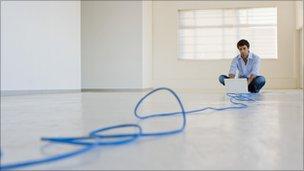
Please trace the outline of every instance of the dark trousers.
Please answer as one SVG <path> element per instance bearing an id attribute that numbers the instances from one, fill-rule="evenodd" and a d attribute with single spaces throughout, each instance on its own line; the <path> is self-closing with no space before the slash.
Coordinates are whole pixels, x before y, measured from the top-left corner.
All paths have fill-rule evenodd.
<path id="1" fill-rule="evenodd" d="M 258 93 L 265 84 L 265 82 L 266 82 L 264 77 L 262 76 L 256 76 L 248 86 L 248 91 L 252 93 Z M 224 80 L 225 79 L 229 78 L 228 76 L 224 75 L 220 75 L 219 78 L 219 82 L 223 85 L 225 85 Z"/>

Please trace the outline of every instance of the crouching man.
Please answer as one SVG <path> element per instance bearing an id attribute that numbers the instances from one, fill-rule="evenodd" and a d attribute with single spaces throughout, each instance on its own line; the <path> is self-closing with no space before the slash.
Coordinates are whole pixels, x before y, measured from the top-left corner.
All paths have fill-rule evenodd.
<path id="1" fill-rule="evenodd" d="M 219 78 L 219 82 L 225 86 L 224 79 L 235 78 L 236 74 L 236 71 L 238 71 L 238 78 L 247 78 L 248 86 L 248 91 L 252 93 L 258 93 L 265 84 L 265 78 L 259 74 L 260 58 L 255 54 L 249 51 L 250 43 L 246 40 L 242 39 L 237 43 L 237 47 L 240 53 L 239 55 L 234 58 L 233 59 L 230 67 L 229 74 L 228 76 L 224 75 L 220 75 Z"/>

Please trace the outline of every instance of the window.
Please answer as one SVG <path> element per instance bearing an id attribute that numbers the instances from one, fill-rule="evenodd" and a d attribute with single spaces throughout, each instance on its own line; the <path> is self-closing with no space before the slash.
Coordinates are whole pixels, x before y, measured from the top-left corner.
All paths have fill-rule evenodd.
<path id="1" fill-rule="evenodd" d="M 236 46 L 237 42 L 241 39 L 245 39 L 249 41 L 250 45 L 250 50 L 262 58 L 275 59 L 277 58 L 277 9 L 273 7 L 268 8 L 228 9 L 196 10 L 179 10 L 179 59 L 197 59 L 201 60 L 210 59 L 227 59 L 235 57 L 238 53 Z"/>

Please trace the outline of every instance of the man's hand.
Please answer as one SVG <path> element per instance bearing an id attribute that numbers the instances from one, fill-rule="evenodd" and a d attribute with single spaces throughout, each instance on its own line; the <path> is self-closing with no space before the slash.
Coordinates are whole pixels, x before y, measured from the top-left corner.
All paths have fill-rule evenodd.
<path id="1" fill-rule="evenodd" d="M 247 80 L 248 84 L 249 85 L 256 76 L 252 74 L 251 74 Z"/>
<path id="2" fill-rule="evenodd" d="M 229 78 L 232 79 L 230 78 L 235 78 L 235 75 L 233 74 L 229 74 Z"/>

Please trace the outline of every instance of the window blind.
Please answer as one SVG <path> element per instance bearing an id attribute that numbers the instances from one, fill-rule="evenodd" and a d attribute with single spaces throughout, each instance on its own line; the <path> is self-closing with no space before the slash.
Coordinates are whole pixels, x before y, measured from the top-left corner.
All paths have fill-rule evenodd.
<path id="1" fill-rule="evenodd" d="M 238 53 L 236 45 L 240 39 L 245 39 L 249 41 L 250 45 L 250 50 L 262 58 L 266 58 L 277 59 L 277 9 L 274 7 L 268 7 L 266 8 L 257 8 L 235 9 L 222 9 L 200 10 L 179 10 L 179 58 L 184 59 L 226 59 L 235 57 Z"/>

